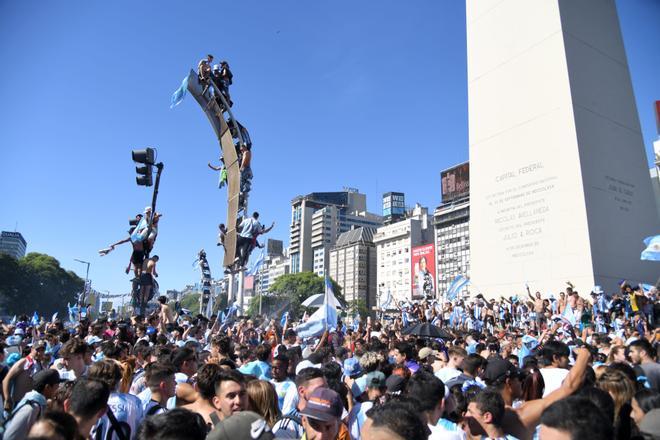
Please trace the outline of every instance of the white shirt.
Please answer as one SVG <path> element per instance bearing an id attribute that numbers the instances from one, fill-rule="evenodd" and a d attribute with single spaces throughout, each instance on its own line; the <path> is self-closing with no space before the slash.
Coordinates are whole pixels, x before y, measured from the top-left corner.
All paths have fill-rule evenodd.
<path id="1" fill-rule="evenodd" d="M 445 384 L 452 379 L 459 376 L 462 372 L 457 369 L 449 367 L 444 367 L 435 373 L 435 376 L 439 378 Z"/>
<path id="2" fill-rule="evenodd" d="M 543 378 L 545 386 L 543 396 L 541 397 L 546 397 L 546 396 L 560 387 L 563 381 L 570 371 L 562 368 L 541 368 L 540 372 Z"/>
<path id="3" fill-rule="evenodd" d="M 461 430 L 452 431 L 448 430 L 441 426 L 437 425 L 435 426 L 428 424 L 428 427 L 431 432 L 427 440 L 466 440 L 466 434 Z"/>

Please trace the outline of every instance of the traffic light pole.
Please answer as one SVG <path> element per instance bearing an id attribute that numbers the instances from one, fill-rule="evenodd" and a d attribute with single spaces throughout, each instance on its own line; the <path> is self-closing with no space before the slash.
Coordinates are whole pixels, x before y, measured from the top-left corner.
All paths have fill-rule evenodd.
<path id="1" fill-rule="evenodd" d="M 161 161 L 160 163 L 154 165 L 157 167 L 157 172 L 152 199 L 151 208 L 151 216 L 148 220 L 148 227 L 146 235 L 146 239 L 147 243 L 152 229 L 153 224 L 153 220 L 156 213 L 156 205 L 158 193 L 161 174 L 164 167 L 164 165 Z M 145 258 L 149 258 L 150 248 L 145 247 Z"/>
<path id="2" fill-rule="evenodd" d="M 151 208 L 151 216 L 148 220 L 148 226 L 145 241 L 146 245 L 147 244 L 144 248 L 145 259 L 149 258 L 149 256 L 151 249 L 148 245 L 149 241 L 149 237 L 152 230 L 153 222 L 156 212 L 156 205 L 158 193 L 161 174 L 165 165 L 161 162 L 154 165 L 158 168 L 157 169 L 156 180 L 155 181 L 152 199 Z M 146 310 L 147 298 L 143 298 L 142 292 L 140 292 L 140 309 L 142 313 L 146 315 Z M 153 284 L 152 287 L 153 290 Z"/>

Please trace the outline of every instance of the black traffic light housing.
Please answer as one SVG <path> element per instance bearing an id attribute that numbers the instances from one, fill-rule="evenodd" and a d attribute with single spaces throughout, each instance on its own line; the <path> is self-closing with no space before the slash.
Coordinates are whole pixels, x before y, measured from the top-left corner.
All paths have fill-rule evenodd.
<path id="1" fill-rule="evenodd" d="M 147 148 L 143 150 L 132 150 L 132 157 L 133 161 L 145 165 L 136 167 L 136 183 L 141 186 L 151 187 L 153 183 L 152 172 L 152 166 L 154 165 L 155 155 L 155 150 L 151 148 Z"/>

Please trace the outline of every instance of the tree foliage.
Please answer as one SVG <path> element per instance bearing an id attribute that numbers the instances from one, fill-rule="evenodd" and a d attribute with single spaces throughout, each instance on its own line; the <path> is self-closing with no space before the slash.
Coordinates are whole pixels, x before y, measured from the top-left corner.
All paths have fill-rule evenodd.
<path id="1" fill-rule="evenodd" d="M 191 293 L 186 295 L 181 298 L 180 305 L 183 308 L 190 310 L 193 316 L 198 314 L 200 309 L 200 299 L 201 293 Z"/>
<path id="2" fill-rule="evenodd" d="M 293 316 L 299 316 L 302 311 L 300 304 L 310 296 L 316 294 L 324 292 L 325 288 L 324 278 L 321 277 L 312 272 L 302 272 L 300 273 L 283 275 L 277 278 L 269 288 L 269 295 L 264 295 L 262 302 L 262 308 L 265 310 L 273 304 L 289 302 L 287 309 Z M 340 301 L 344 300 L 340 287 L 335 281 L 331 279 L 334 294 Z M 252 300 L 248 313 L 255 314 L 258 309 L 258 295 L 256 301 Z"/>
<path id="3" fill-rule="evenodd" d="M 49 315 L 59 311 L 61 316 L 65 316 L 67 303 L 76 303 L 77 295 L 84 288 L 84 281 L 73 272 L 64 270 L 57 259 L 49 255 L 38 253 L 30 253 L 18 260 L 6 254 L 0 254 L 0 299 L 3 310 L 8 314 L 30 314 L 35 310 L 41 315 Z"/>

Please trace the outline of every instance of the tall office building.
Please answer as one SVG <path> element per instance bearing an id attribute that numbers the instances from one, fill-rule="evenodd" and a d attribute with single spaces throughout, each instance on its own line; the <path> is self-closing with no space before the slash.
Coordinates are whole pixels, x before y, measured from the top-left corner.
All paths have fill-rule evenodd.
<path id="1" fill-rule="evenodd" d="M 2 231 L 0 235 L 0 253 L 4 253 L 9 255 L 17 259 L 24 257 L 26 253 L 26 249 L 27 243 L 21 233 L 17 232 Z"/>
<path id="2" fill-rule="evenodd" d="M 334 247 L 329 252 L 329 276 L 341 286 L 343 295 L 347 302 L 362 300 L 369 311 L 376 306 L 377 278 L 377 261 L 376 250 L 373 240 L 373 236 L 376 231 L 376 228 L 359 227 L 343 233 L 339 237 Z"/>
<path id="3" fill-rule="evenodd" d="M 434 210 L 435 243 L 437 267 L 437 291 L 439 296 L 444 295 L 452 281 L 459 275 L 463 275 L 469 278 L 470 272 L 470 251 L 469 228 L 470 211 L 469 190 L 469 163 L 464 163 L 441 171 L 441 195 L 442 203 Z M 463 289 L 466 294 L 469 289 L 469 285 Z"/>
<path id="4" fill-rule="evenodd" d="M 255 290 L 256 294 L 267 293 L 273 282 L 280 276 L 290 272 L 290 267 L 288 249 L 282 247 L 282 240 L 269 240 L 266 246 L 267 252 L 264 262 L 257 272 L 255 279 Z"/>
<path id="5" fill-rule="evenodd" d="M 413 251 L 430 244 L 433 248 L 433 240 L 432 221 L 427 208 L 417 205 L 411 211 L 407 219 L 378 228 L 373 238 L 377 251 L 377 295 L 384 295 L 388 290 L 396 301 L 407 301 L 423 297 L 415 287 L 415 277 L 418 267 L 420 254 L 413 255 Z M 432 261 L 429 265 L 428 261 L 432 255 L 424 255 L 428 265 L 435 267 Z M 435 273 L 434 267 L 431 271 Z"/>
<path id="6" fill-rule="evenodd" d="M 366 195 L 360 194 L 357 190 L 351 189 L 339 192 L 319 192 L 297 197 L 292 200 L 292 222 L 290 228 L 290 269 L 292 273 L 312 271 L 321 276 L 325 276 L 328 266 L 328 257 L 330 248 L 334 245 L 340 234 L 349 230 L 354 227 L 379 227 L 382 223 L 382 217 L 366 211 Z"/>

